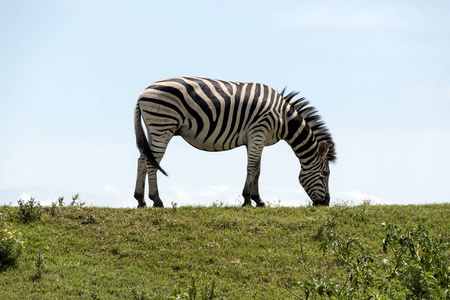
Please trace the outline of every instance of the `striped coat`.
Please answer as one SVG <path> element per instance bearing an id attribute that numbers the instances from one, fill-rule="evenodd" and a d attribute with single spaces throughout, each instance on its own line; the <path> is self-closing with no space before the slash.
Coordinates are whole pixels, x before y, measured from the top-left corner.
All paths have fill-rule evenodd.
<path id="1" fill-rule="evenodd" d="M 153 201 L 155 206 L 164 206 L 158 193 L 156 173 L 158 169 L 166 174 L 159 164 L 170 140 L 175 135 L 180 135 L 190 144 L 199 149 L 209 151 L 223 151 L 245 145 L 248 151 L 247 176 L 243 191 L 244 205 L 250 205 L 253 199 L 259 207 L 265 205 L 259 196 L 258 181 L 262 148 L 285 139 L 299 159 L 302 167 L 300 182 L 315 205 L 329 203 L 328 181 L 329 171 L 328 162 L 335 160 L 334 144 L 328 131 L 313 108 L 302 98 L 292 101 L 297 94 L 293 92 L 286 96 L 265 85 L 256 83 L 239 83 L 210 79 L 182 77 L 159 81 L 146 88 L 140 96 L 135 111 L 135 127 L 137 146 L 141 153 L 138 163 L 138 172 L 136 184 L 135 197 L 141 207 L 146 205 L 144 198 L 145 178 L 148 174 L 149 186 L 149 196 Z M 146 138 L 141 119 L 145 125 L 147 132 Z"/>

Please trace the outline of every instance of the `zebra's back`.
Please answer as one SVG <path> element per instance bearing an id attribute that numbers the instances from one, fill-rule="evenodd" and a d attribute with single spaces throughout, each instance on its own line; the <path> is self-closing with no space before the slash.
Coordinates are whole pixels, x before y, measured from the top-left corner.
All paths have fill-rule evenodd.
<path id="1" fill-rule="evenodd" d="M 265 144 L 269 146 L 282 138 L 284 113 L 288 104 L 281 96 L 271 88 L 265 85 L 256 83 L 242 83 L 200 78 L 181 77 L 159 81 L 146 88 L 139 98 L 141 108 L 145 122 L 150 128 L 152 135 L 171 134 L 181 135 L 188 142 L 196 148 L 209 151 L 223 151 L 247 144 L 252 134 L 264 132 Z"/>

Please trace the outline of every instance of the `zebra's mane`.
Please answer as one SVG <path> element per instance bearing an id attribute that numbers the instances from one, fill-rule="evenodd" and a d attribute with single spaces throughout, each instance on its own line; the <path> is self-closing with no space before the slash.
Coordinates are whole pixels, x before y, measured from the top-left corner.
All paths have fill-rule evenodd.
<path id="1" fill-rule="evenodd" d="M 295 109 L 306 122 L 313 132 L 315 137 L 318 142 L 322 141 L 326 141 L 328 143 L 329 147 L 327 158 L 329 162 L 334 162 L 336 159 L 336 155 L 335 146 L 331 136 L 331 134 L 315 108 L 309 105 L 309 101 L 308 101 L 303 97 L 294 100 L 292 99 L 300 93 L 294 91 L 285 96 L 284 97 L 285 87 L 280 94 L 287 103 L 289 103 L 292 108 Z"/>

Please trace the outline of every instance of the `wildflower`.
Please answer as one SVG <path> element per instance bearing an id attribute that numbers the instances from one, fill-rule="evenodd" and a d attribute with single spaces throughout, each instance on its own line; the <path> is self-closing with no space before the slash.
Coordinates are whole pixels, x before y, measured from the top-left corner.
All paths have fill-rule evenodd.
<path id="1" fill-rule="evenodd" d="M 21 240 L 20 237 L 22 234 L 18 230 L 13 228 L 11 223 L 6 223 L 6 222 L 0 225 L 0 270 L 8 267 L 14 265 L 17 259 L 21 253 L 24 248 L 24 241 Z"/>

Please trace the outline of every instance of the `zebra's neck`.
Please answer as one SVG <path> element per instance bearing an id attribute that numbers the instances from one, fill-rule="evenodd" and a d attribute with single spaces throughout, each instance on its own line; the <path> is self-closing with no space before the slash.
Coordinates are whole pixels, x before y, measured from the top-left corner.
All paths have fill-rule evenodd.
<path id="1" fill-rule="evenodd" d="M 302 167 L 310 165 L 317 159 L 317 141 L 315 137 L 313 132 L 304 119 L 298 113 L 293 113 L 286 123 L 287 123 L 287 134 L 285 138 L 286 142 L 290 145 L 296 155 L 299 159 Z"/>

